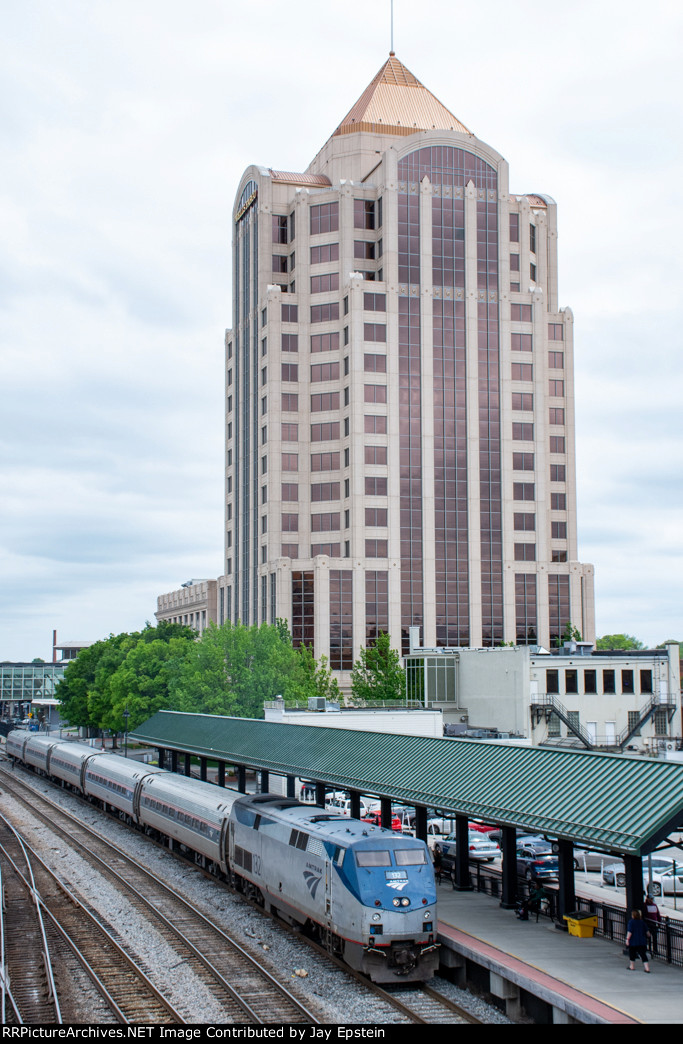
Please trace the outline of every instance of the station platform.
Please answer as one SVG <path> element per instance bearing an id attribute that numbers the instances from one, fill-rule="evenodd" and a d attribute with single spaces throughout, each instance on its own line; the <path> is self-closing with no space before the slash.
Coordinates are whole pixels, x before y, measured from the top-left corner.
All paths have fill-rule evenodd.
<path id="1" fill-rule="evenodd" d="M 481 893 L 456 891 L 446 879 L 437 887 L 439 936 L 442 947 L 442 962 L 457 968 L 467 959 L 469 972 L 473 964 L 488 971 L 490 992 L 505 1001 L 507 1013 L 513 1019 L 520 1015 L 525 992 L 546 1002 L 551 1023 L 648 1024 L 683 1024 L 683 969 L 655 959 L 650 961 L 651 974 L 645 974 L 639 960 L 633 973 L 628 970 L 628 957 L 622 954 L 623 946 L 600 937 L 578 938 L 560 930 L 547 918 L 519 921 L 513 910 L 500 908 L 498 899 Z"/>

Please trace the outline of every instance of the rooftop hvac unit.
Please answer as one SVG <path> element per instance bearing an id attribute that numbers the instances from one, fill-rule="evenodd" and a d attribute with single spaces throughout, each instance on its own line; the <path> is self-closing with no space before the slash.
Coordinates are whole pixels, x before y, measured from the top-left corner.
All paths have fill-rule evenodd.
<path id="1" fill-rule="evenodd" d="M 327 700 L 323 697 L 308 698 L 308 707 L 309 711 L 320 711 L 324 712 L 326 709 Z"/>

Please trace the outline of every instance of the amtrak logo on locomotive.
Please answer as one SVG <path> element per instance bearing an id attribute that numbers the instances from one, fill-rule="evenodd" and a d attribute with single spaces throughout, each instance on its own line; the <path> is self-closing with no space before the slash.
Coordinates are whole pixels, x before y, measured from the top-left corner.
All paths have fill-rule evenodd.
<path id="1" fill-rule="evenodd" d="M 306 865 L 308 869 L 304 871 L 303 875 L 307 886 L 311 894 L 312 898 L 315 898 L 318 887 L 322 878 L 322 869 L 308 862 Z"/>

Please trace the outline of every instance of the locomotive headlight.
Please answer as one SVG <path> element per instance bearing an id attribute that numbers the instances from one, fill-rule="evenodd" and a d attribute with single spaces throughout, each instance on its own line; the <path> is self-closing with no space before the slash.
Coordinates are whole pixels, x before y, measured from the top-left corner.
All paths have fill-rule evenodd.
<path id="1" fill-rule="evenodd" d="M 372 916 L 372 920 L 375 921 L 380 921 L 381 919 L 381 914 L 375 912 Z"/>
<path id="2" fill-rule="evenodd" d="M 431 919 L 432 914 L 431 913 L 430 911 L 425 911 L 424 914 L 424 919 L 427 920 Z"/>
<path id="3" fill-rule="evenodd" d="M 410 904 L 410 900 L 408 897 L 404 897 L 400 899 L 400 902 L 401 906 L 407 906 Z"/>
<path id="4" fill-rule="evenodd" d="M 395 898 L 392 900 L 394 907 L 398 907 L 401 905 L 401 901 L 399 898 Z"/>

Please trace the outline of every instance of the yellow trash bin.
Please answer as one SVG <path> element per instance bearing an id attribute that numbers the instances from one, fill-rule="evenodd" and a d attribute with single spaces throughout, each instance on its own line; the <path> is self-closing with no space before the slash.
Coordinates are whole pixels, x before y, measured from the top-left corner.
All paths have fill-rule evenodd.
<path id="1" fill-rule="evenodd" d="M 567 921 L 569 935 L 582 938 L 592 938 L 598 923 L 598 919 L 597 915 L 578 911 L 563 915 L 563 920 Z"/>

